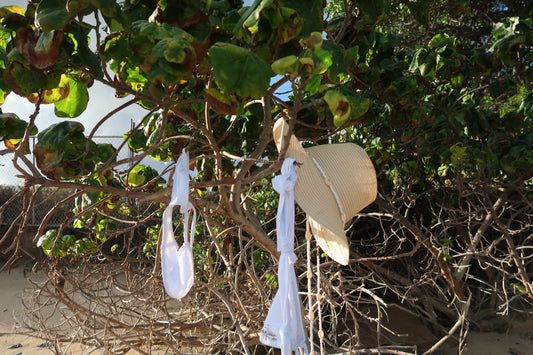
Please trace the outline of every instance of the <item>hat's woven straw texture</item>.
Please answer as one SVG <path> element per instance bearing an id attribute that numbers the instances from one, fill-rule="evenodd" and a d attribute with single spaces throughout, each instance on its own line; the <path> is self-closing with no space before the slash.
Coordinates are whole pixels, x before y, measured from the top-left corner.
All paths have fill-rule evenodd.
<path id="1" fill-rule="evenodd" d="M 344 265 L 348 263 L 349 257 L 349 249 L 343 225 L 353 217 L 365 207 L 374 201 L 377 193 L 376 175 L 373 165 L 365 151 L 360 147 L 352 143 L 321 145 L 304 149 L 295 136 L 291 134 L 285 157 L 292 157 L 302 165 L 297 170 L 298 177 L 295 187 L 295 199 L 299 206 L 307 213 L 313 234 L 321 248 L 333 259 Z M 273 133 L 276 145 L 279 151 L 284 147 L 284 140 L 289 128 L 287 122 L 283 119 L 279 119 L 275 124 Z"/>

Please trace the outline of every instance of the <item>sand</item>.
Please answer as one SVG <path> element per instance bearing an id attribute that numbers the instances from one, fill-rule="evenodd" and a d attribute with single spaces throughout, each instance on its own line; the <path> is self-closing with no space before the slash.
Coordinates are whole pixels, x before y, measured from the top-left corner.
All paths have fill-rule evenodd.
<path id="1" fill-rule="evenodd" d="M 28 279 L 38 282 L 46 277 L 42 273 L 33 273 L 29 267 L 19 266 L 9 271 L 0 271 L 0 355 L 19 355 L 54 354 L 54 345 L 50 342 L 35 336 L 37 333 L 27 328 L 24 323 L 24 307 L 22 303 L 22 298 L 34 289 Z M 467 341 L 467 350 L 462 354 L 471 355 L 533 355 L 533 329 L 529 328 L 522 329 L 511 329 L 505 333 L 487 332 L 470 332 Z M 65 354 L 103 354 L 103 351 L 80 344 L 61 344 L 61 348 Z M 457 353 L 456 349 L 445 352 L 441 351 L 440 354 L 452 355 Z M 131 351 L 127 355 L 134 355 L 135 353 Z"/>
<path id="2" fill-rule="evenodd" d="M 13 355 L 54 354 L 54 344 L 36 336 L 37 333 L 26 327 L 24 323 L 24 314 L 25 310 L 22 301 L 24 294 L 32 291 L 33 288 L 28 279 L 38 282 L 45 279 L 45 275 L 41 273 L 33 273 L 30 268 L 22 266 L 18 266 L 9 271 L 2 271 L 0 274 L 0 353 L 3 355 Z M 102 351 L 79 344 L 61 344 L 61 348 L 67 354 L 103 354 Z"/>

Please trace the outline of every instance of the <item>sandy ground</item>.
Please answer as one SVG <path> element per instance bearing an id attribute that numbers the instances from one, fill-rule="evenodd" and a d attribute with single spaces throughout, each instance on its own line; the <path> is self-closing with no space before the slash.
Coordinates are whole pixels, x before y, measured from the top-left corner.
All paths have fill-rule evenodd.
<path id="1" fill-rule="evenodd" d="M 14 268 L 10 271 L 2 271 L 0 274 L 0 354 L 5 355 L 14 355 L 53 354 L 53 344 L 34 336 L 34 333 L 24 325 L 24 308 L 22 303 L 22 299 L 24 292 L 31 292 L 32 286 L 28 280 L 28 278 L 37 282 L 44 279 L 44 275 L 38 273 L 34 273 L 28 268 L 22 266 Z M 65 354 L 103 354 L 103 352 L 78 344 L 71 344 Z M 66 350 L 68 345 L 63 344 L 61 348 Z"/>
<path id="2" fill-rule="evenodd" d="M 32 331 L 25 327 L 24 322 L 24 308 L 22 304 L 22 296 L 33 289 L 27 278 L 37 281 L 44 279 L 44 275 L 32 273 L 30 269 L 20 266 L 8 271 L 1 271 L 0 276 L 0 355 L 19 355 L 50 354 L 54 353 L 53 345 L 43 339 L 32 336 Z M 522 329 L 513 329 L 505 333 L 488 333 L 470 332 L 467 341 L 467 349 L 464 355 L 533 355 L 533 329 L 529 328 Z M 103 351 L 78 344 L 71 344 L 64 354 L 103 354 Z M 450 350 L 439 354 L 451 355 L 456 354 L 457 350 Z M 67 349 L 66 345 L 62 344 L 61 349 Z M 135 355 L 131 351 L 126 355 Z"/>

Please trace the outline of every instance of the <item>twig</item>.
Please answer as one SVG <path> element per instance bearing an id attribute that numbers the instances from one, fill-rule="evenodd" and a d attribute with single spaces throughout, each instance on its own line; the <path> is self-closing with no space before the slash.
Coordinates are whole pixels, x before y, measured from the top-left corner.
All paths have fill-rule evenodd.
<path id="1" fill-rule="evenodd" d="M 449 338 L 454 334 L 457 329 L 465 323 L 467 315 L 468 314 L 472 297 L 472 294 L 470 294 L 467 300 L 462 306 L 462 311 L 457 321 L 444 337 L 443 337 L 424 353 L 424 355 L 431 354 L 445 342 Z"/>
<path id="2" fill-rule="evenodd" d="M 454 294 L 462 300 L 466 300 L 460 281 L 454 277 L 447 263 L 443 259 L 441 254 L 431 243 L 429 239 L 424 236 L 420 230 L 403 216 L 396 212 L 392 206 L 378 196 L 375 202 L 379 207 L 391 214 L 414 235 L 417 240 L 432 254 L 440 269 L 443 276 L 449 284 Z"/>

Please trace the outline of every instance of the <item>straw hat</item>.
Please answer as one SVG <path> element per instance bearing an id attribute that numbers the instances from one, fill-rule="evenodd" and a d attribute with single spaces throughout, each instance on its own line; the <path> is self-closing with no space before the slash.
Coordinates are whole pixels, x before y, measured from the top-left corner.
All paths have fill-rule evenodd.
<path id="1" fill-rule="evenodd" d="M 304 149 L 294 135 L 287 137 L 289 132 L 289 126 L 285 119 L 278 119 L 274 125 L 273 134 L 278 151 L 283 150 L 286 140 L 290 138 L 285 156 L 293 158 L 302 165 L 295 171 L 298 175 L 295 187 L 295 199 L 299 206 L 307 213 L 312 232 L 323 251 L 334 260 L 344 265 L 348 264 L 349 258 L 349 247 L 344 228 L 345 224 L 359 212 L 375 200 L 377 193 L 376 173 L 372 163 L 365 151 L 360 147 L 352 143 L 332 144 L 315 146 Z"/>

